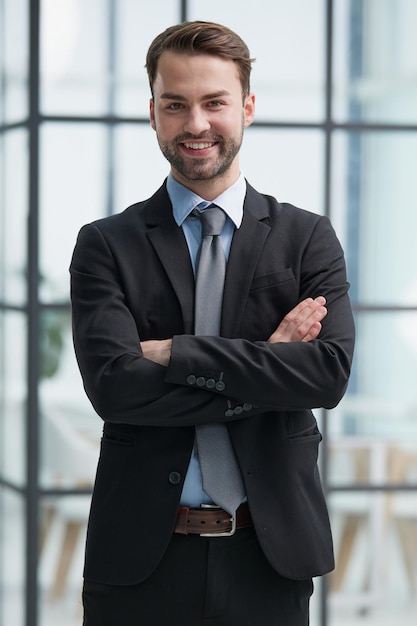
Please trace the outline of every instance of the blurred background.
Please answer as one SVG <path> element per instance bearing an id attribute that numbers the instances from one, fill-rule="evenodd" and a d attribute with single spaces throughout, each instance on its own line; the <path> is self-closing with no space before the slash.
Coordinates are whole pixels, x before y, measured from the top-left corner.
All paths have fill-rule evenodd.
<path id="1" fill-rule="evenodd" d="M 171 0 L 0 0 L 0 587 L 0 626 L 75 626 L 81 623 L 80 591 L 86 523 L 102 425 L 85 398 L 72 349 L 68 267 L 77 232 L 84 223 L 117 211 L 152 194 L 169 171 L 148 121 L 149 90 L 143 62 L 152 38 L 167 26 L 188 19 L 214 20 L 232 27 L 246 40 L 256 61 L 251 84 L 257 98 L 257 119 L 245 135 L 241 163 L 244 174 L 259 191 L 330 217 L 345 250 L 357 331 L 355 363 L 348 392 L 336 410 L 316 413 L 325 436 L 321 449 L 321 472 L 331 513 L 337 560 L 336 572 L 317 582 L 312 609 L 312 626 L 417 624 L 417 37 L 417 2 L 413 0 Z"/>

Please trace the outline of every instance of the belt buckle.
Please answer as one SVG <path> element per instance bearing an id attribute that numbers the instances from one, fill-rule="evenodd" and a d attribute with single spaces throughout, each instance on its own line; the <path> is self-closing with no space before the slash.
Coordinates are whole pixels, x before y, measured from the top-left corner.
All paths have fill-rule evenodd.
<path id="1" fill-rule="evenodd" d="M 229 537 L 235 534 L 237 528 L 236 513 L 230 516 L 230 519 L 232 526 L 230 531 L 219 533 L 200 533 L 199 537 L 209 537 L 213 538 L 222 537 Z M 201 509 L 207 509 L 224 510 L 220 506 L 212 504 L 208 504 L 202 503 L 200 506 Z"/>

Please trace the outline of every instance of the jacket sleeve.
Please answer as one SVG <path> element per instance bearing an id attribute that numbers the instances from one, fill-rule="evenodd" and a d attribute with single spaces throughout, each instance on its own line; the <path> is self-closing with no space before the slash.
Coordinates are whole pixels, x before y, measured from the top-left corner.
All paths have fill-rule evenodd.
<path id="1" fill-rule="evenodd" d="M 329 312 L 324 321 L 320 339 L 307 343 L 269 345 L 266 341 L 250 341 L 241 338 L 174 336 L 171 362 L 167 369 L 143 357 L 137 325 L 127 302 L 123 274 L 119 269 L 112 250 L 97 225 L 88 225 L 80 231 L 70 269 L 74 346 L 86 392 L 97 413 L 106 421 L 140 425 L 165 426 L 188 426 L 202 423 L 240 419 L 244 410 L 247 417 L 272 409 L 291 409 L 335 406 L 343 394 L 348 379 L 353 346 L 353 324 L 347 292 L 343 255 L 336 237 L 326 221 L 321 220 L 304 253 L 300 277 L 300 300 L 310 296 L 324 295 L 327 299 Z"/>
<path id="2" fill-rule="evenodd" d="M 280 343 L 270 344 L 266 341 L 251 342 L 241 338 L 227 339 L 220 337 L 201 337 L 186 335 L 174 337 L 172 355 L 165 381 L 177 384 L 195 385 L 195 379 L 204 378 L 207 372 L 214 372 L 221 377 L 223 384 L 221 393 L 240 399 L 244 403 L 261 407 L 265 410 L 294 410 L 320 407 L 331 408 L 337 405 L 345 392 L 349 377 L 354 346 L 354 328 L 352 312 L 348 294 L 344 256 L 340 244 L 328 219 L 320 218 L 316 225 L 302 255 L 299 275 L 300 299 L 322 295 L 326 297 L 328 312 L 322 323 L 322 331 L 316 340 L 308 342 Z M 214 388 L 213 393 L 220 393 Z"/>
<path id="3" fill-rule="evenodd" d="M 70 266 L 73 337 L 76 356 L 83 381 L 85 391 L 98 415 L 105 421 L 139 425 L 164 426 L 186 426 L 217 419 L 226 421 L 225 413 L 228 407 L 228 398 L 202 390 L 198 393 L 188 387 L 165 381 L 167 369 L 144 358 L 140 346 L 140 338 L 134 317 L 127 303 L 123 280 L 112 251 L 98 225 L 92 224 L 83 227 L 79 234 Z"/>

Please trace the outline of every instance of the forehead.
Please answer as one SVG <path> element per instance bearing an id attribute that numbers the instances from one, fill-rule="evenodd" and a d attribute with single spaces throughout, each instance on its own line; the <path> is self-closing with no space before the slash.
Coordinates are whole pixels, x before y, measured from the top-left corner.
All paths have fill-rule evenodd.
<path id="1" fill-rule="evenodd" d="M 201 54 L 192 55 L 184 53 L 165 51 L 161 56 L 158 62 L 156 75 L 153 87 L 156 96 L 166 91 L 181 94 L 188 91 L 194 92 L 201 90 L 207 93 L 219 90 L 237 91 L 241 92 L 240 80 L 237 66 L 232 60 L 213 55 Z"/>

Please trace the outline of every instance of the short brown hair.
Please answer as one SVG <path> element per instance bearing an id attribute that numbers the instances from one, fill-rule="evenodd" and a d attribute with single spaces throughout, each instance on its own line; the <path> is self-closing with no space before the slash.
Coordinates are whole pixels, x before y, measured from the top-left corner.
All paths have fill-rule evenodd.
<path id="1" fill-rule="evenodd" d="M 250 53 L 246 44 L 235 32 L 224 26 L 213 22 L 193 21 L 171 26 L 157 36 L 150 45 L 146 59 L 146 65 L 151 91 L 153 95 L 153 85 L 156 77 L 158 61 L 163 52 L 170 51 L 192 55 L 203 54 L 213 55 L 234 61 L 237 65 L 243 96 L 247 96 L 250 91 L 250 79 L 251 65 L 254 60 L 250 57 Z"/>

